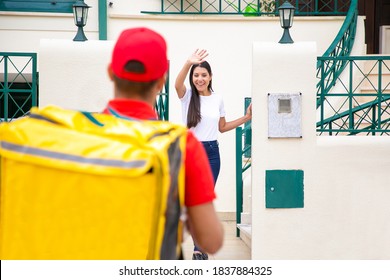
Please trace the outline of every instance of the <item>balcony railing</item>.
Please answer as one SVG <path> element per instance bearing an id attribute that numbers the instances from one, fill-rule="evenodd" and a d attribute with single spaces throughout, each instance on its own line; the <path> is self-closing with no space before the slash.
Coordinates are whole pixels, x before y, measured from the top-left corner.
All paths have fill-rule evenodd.
<path id="1" fill-rule="evenodd" d="M 327 67 L 328 63 L 345 65 L 345 70 L 348 74 L 345 78 L 338 77 L 337 80 L 338 87 L 332 90 L 332 92 L 320 91 L 319 97 L 322 104 L 319 109 L 319 120 L 317 123 L 317 131 L 319 135 L 354 135 L 359 134 L 364 135 L 390 135 L 390 56 L 363 56 L 355 57 L 352 56 L 348 57 L 322 57 L 318 58 L 322 69 Z M 321 79 L 320 88 L 324 89 L 326 81 Z"/>
<path id="2" fill-rule="evenodd" d="M 239 15 L 250 16 L 273 15 L 278 15 L 278 7 L 283 4 L 286 0 L 161 0 L 160 10 L 156 11 L 142 11 L 142 13 L 155 14 L 185 14 L 192 15 L 196 14 L 203 15 Z M 290 0 L 289 2 L 296 7 L 295 15 L 300 16 L 338 15 L 346 15 L 347 12 L 350 5 L 351 0 Z"/>
<path id="3" fill-rule="evenodd" d="M 38 83 L 37 60 L 37 53 L 12 53 L 0 52 L 0 122 L 5 121 L 10 121 L 16 118 L 27 115 L 32 106 L 38 106 Z"/>

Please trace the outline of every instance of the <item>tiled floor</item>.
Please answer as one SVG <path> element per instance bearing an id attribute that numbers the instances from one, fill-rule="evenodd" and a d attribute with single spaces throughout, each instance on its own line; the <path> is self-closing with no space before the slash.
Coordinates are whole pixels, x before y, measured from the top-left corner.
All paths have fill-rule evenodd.
<path id="1" fill-rule="evenodd" d="M 236 237 L 236 221 L 222 221 L 225 231 L 225 238 L 223 247 L 214 255 L 209 255 L 209 260 L 250 260 L 251 258 L 250 248 L 238 237 Z M 184 241 L 183 246 L 184 256 L 185 260 L 191 260 L 192 258 L 193 246 L 193 242 L 191 236 L 187 236 L 186 240 Z"/>

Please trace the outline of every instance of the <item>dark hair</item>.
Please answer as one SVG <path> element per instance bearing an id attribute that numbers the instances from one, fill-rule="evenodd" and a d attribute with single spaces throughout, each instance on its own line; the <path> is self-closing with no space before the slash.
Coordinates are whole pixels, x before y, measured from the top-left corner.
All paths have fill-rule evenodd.
<path id="1" fill-rule="evenodd" d="M 139 82 L 131 81 L 126 79 L 122 79 L 114 75 L 114 80 L 119 90 L 126 92 L 134 92 L 140 94 L 142 94 L 148 92 L 154 86 L 157 81 L 157 80 L 152 81 L 148 82 Z M 143 64 L 143 63 L 140 62 L 135 60 L 130 60 L 125 66 L 125 70 L 128 72 L 139 73 L 141 74 L 145 72 L 145 68 Z"/>
<path id="2" fill-rule="evenodd" d="M 189 108 L 187 118 L 187 127 L 189 128 L 194 127 L 201 121 L 200 104 L 200 98 L 199 93 L 194 84 L 192 76 L 195 69 L 197 67 L 205 68 L 209 74 L 211 76 L 212 76 L 212 72 L 210 64 L 206 61 L 204 61 L 199 64 L 196 64 L 191 67 L 189 77 L 189 82 L 191 87 L 192 93 L 189 105 Z M 208 86 L 208 90 L 213 91 L 212 86 L 212 80 L 210 80 L 210 82 Z"/>

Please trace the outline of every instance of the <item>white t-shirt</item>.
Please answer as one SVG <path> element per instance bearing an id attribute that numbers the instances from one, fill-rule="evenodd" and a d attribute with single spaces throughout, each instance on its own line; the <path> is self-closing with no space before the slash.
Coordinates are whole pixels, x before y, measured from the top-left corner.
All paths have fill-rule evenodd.
<path id="1" fill-rule="evenodd" d="M 221 117 L 225 117 L 225 112 L 223 100 L 222 95 L 214 92 L 212 92 L 210 96 L 204 96 L 200 95 L 200 102 L 201 120 L 196 127 L 192 127 L 191 129 L 199 141 L 212 141 L 217 140 L 219 129 L 219 120 Z M 185 95 L 180 99 L 182 104 L 182 119 L 184 124 L 187 125 L 187 117 L 188 113 L 189 105 L 191 98 L 192 91 L 189 87 L 186 91 Z"/>

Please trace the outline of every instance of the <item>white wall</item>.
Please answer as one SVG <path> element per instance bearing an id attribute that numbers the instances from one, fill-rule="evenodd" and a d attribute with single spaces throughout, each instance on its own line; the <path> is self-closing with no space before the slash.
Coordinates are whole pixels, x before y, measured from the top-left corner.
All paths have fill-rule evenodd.
<path id="1" fill-rule="evenodd" d="M 385 25 L 380 27 L 380 36 L 379 34 L 380 48 L 379 53 L 382 54 L 390 54 L 390 25 Z"/>
<path id="2" fill-rule="evenodd" d="M 86 110 L 84 111 L 99 112 L 105 108 L 107 101 L 113 97 L 113 88 L 107 74 L 107 68 L 110 61 L 113 42 L 107 41 L 89 40 L 85 42 L 74 42 L 71 40 L 61 39 L 41 39 L 38 60 L 40 67 L 40 81 L 39 106 L 45 106 L 51 104 L 57 105 L 69 109 Z"/>
<path id="3" fill-rule="evenodd" d="M 315 44 L 306 43 L 283 46 L 273 43 L 258 42 L 253 45 L 253 77 L 259 77 L 253 81 L 253 105 L 254 115 L 252 123 L 252 259 L 390 259 L 390 242 L 388 238 L 390 231 L 390 208 L 388 202 L 390 194 L 388 172 L 390 165 L 390 139 L 386 137 L 336 137 L 316 136 L 315 125 L 315 63 L 314 59 L 316 55 Z M 276 93 L 302 92 L 302 138 L 268 139 L 268 111 L 267 92 Z M 265 171 L 273 169 L 299 169 L 304 171 L 304 208 L 269 209 L 265 207 Z M 277 72 L 284 82 L 276 84 L 270 81 Z M 274 63 L 279 63 L 285 66 L 280 69 L 264 70 Z"/>
<path id="4" fill-rule="evenodd" d="M 96 41 L 98 37 L 98 0 L 89 0 L 85 2 L 92 7 L 89 12 L 89 19 L 85 29 L 88 42 L 72 42 L 77 30 L 71 15 L 35 13 L 0 13 L 0 51 L 38 52 L 38 69 L 40 73 L 40 105 L 55 101 L 60 105 L 84 110 L 88 103 L 92 110 L 96 110 L 111 97 L 111 85 L 106 76 L 105 64 L 109 61 L 110 46 L 123 29 L 136 26 L 148 26 L 162 33 L 167 38 L 170 63 L 170 119 L 175 122 L 181 122 L 181 108 L 173 87 L 175 77 L 187 57 L 197 48 L 206 48 L 210 54 L 208 58 L 214 72 L 213 81 L 214 90 L 223 93 L 228 120 L 240 117 L 244 112 L 244 98 L 252 94 L 252 42 L 264 41 L 277 42 L 283 34 L 277 17 L 210 16 L 172 15 L 161 16 L 141 14 L 140 10 L 158 10 L 157 1 L 126 1 L 122 0 L 114 1 L 112 8 L 108 8 L 108 43 Z M 317 55 L 321 55 L 333 40 L 343 22 L 344 17 L 296 17 L 290 33 L 295 42 L 317 41 Z M 220 134 L 222 164 L 220 176 L 216 188 L 218 198 L 216 202 L 217 210 L 221 212 L 235 212 L 235 131 Z M 273 83 L 278 83 L 280 75 L 276 72 L 272 78 Z M 281 66 L 274 63 L 268 67 L 275 68 Z"/>

